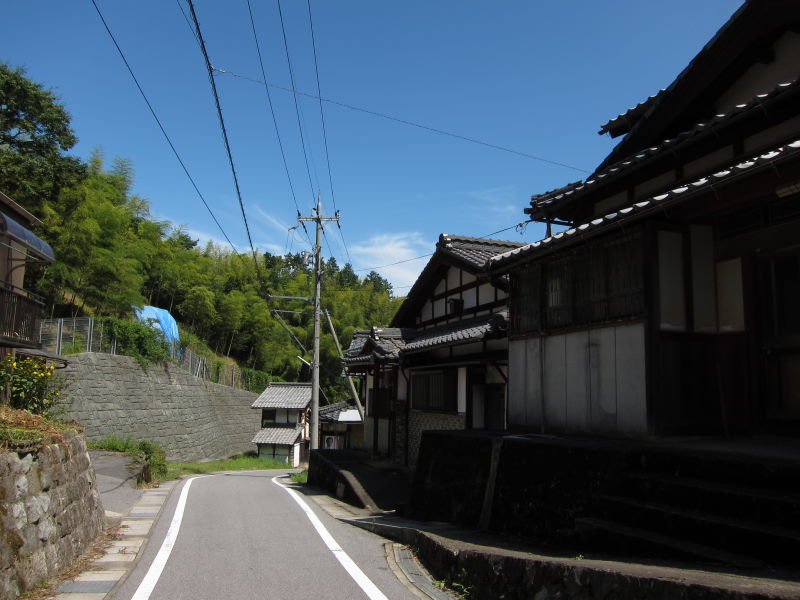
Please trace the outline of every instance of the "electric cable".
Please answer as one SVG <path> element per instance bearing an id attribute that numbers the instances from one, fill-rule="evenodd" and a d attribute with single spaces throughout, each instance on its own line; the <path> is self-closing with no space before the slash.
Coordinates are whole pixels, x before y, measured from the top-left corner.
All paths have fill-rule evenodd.
<path id="1" fill-rule="evenodd" d="M 355 272 L 366 271 L 373 271 L 387 267 L 397 265 L 432 256 L 435 253 L 429 253 L 422 255 L 388 264 L 368 268 L 354 269 Z"/>
<path id="2" fill-rule="evenodd" d="M 168 144 L 201 201 L 224 237 L 229 244 L 236 255 L 240 255 L 217 219 L 194 180 L 156 113 L 153 107 L 134 73 L 124 53 L 118 43 L 103 15 L 95 1 L 91 0 L 94 7 L 99 17 L 124 63 L 135 84 Z"/>
<path id="3" fill-rule="evenodd" d="M 262 276 L 259 263 L 253 243 L 248 222 L 234 163 L 231 149 L 222 112 L 219 98 L 214 79 L 213 70 L 205 45 L 199 23 L 192 0 L 188 0 L 188 4 L 206 66 L 221 130 L 226 151 L 235 186 L 236 193 L 255 265 L 257 277 L 262 286 L 264 292 L 267 292 L 266 286 Z"/>
<path id="4" fill-rule="evenodd" d="M 312 196 L 314 196 L 314 188 L 311 175 L 303 132 L 297 96 L 297 94 L 293 94 L 293 98 L 294 102 L 302 148 Z M 284 44 L 285 53 L 292 87 L 294 90 L 295 86 L 293 71 L 288 46 L 281 4 L 280 0 L 277 3 Z"/>
<path id="5" fill-rule="evenodd" d="M 463 135 L 393 116 L 387 114 L 338 101 L 307 93 L 294 89 L 294 84 L 289 88 L 241 75 L 226 69 L 214 68 L 219 72 L 262 85 L 266 85 L 292 94 L 320 100 L 327 103 L 352 110 L 420 129 L 498 150 L 541 162 L 589 174 L 593 173 L 592 171 L 517 150 Z"/>
<path id="6" fill-rule="evenodd" d="M 320 115 L 328 174 L 329 184 L 334 211 L 338 214 L 338 209 L 336 204 L 334 188 L 332 180 L 332 172 L 330 158 L 330 154 L 328 145 L 321 91 L 319 72 L 314 30 L 312 17 L 311 2 L 307 0 L 308 13 L 314 61 L 317 91 L 319 102 Z M 337 220 L 337 227 L 348 259 L 348 263 L 352 264 L 352 260 L 344 236 L 340 222 Z"/>
<path id="7" fill-rule="evenodd" d="M 274 107 L 268 85 L 264 85 L 267 101 L 272 119 L 276 136 L 293 201 L 298 214 L 300 211 L 293 183 L 291 177 L 281 136 L 280 134 Z M 247 0 L 247 4 L 251 26 L 258 57 L 263 80 L 267 81 L 266 73 L 259 41 L 255 24 L 250 0 Z M 304 230 L 308 238 L 309 244 L 313 245 L 307 230 L 304 225 Z"/>

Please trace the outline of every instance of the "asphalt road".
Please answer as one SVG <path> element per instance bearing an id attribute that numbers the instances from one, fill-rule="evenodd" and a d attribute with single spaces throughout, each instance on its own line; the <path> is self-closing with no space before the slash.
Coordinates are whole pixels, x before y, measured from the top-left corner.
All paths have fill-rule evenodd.
<path id="1" fill-rule="evenodd" d="M 340 522 L 330 516 L 300 491 L 296 493 L 312 515 L 311 520 L 299 502 L 272 479 L 290 483 L 284 471 L 249 471 L 203 476 L 192 479 L 186 491 L 187 479 L 174 489 L 153 529 L 148 544 L 134 569 L 113 595 L 114 600 L 181 600 L 258 599 L 281 600 L 367 599 L 412 600 L 416 598 L 395 576 L 385 558 L 384 539 Z M 179 528 L 175 526 L 176 514 L 181 515 L 181 498 L 185 501 Z M 311 523 L 315 516 L 323 530 Z M 165 564 L 163 559 L 170 546 L 171 550 Z M 157 575 L 159 562 L 165 566 Z M 348 556 L 357 567 L 349 565 Z"/>

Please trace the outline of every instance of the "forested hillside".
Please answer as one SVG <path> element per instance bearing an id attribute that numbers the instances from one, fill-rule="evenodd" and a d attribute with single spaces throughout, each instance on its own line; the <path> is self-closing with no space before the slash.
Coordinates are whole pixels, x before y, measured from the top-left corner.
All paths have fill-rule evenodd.
<path id="1" fill-rule="evenodd" d="M 313 294 L 313 272 L 299 254 L 240 253 L 209 243 L 202 246 L 178 226 L 152 218 L 146 200 L 131 193 L 135 170 L 128 160 L 117 158 L 107 164 L 99 150 L 87 162 L 64 154 L 77 142 L 67 113 L 50 92 L 26 78 L 23 73 L 0 62 L 0 189 L 46 223 L 38 234 L 54 247 L 57 262 L 49 266 L 28 268 L 25 286 L 45 298 L 47 316 L 113 316 L 132 319 L 132 306 L 150 304 L 170 310 L 185 331 L 192 331 L 218 353 L 233 357 L 243 366 L 259 369 L 289 381 L 306 380 L 311 376 L 297 355 L 310 356 L 313 307 L 302 300 L 269 300 L 268 295 L 308 297 Z M 340 267 L 332 257 L 324 262 L 322 304 L 330 313 L 343 344 L 349 343 L 353 329 L 388 323 L 401 300 L 393 298 L 390 284 L 374 271 L 360 279 L 349 264 Z M 340 388 L 341 368 L 332 339 L 327 334 L 321 341 L 321 382 L 335 396 Z M 298 342 L 310 351 L 304 353 Z"/>

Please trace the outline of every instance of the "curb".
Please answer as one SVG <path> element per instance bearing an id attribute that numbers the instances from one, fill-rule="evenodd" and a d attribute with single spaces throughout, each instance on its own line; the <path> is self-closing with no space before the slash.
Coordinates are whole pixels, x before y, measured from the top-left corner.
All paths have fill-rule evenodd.
<path id="1" fill-rule="evenodd" d="M 159 488 L 145 489 L 138 500 L 121 520 L 120 539 L 113 542 L 104 555 L 92 561 L 88 570 L 77 576 L 74 580 L 61 583 L 55 591 L 54 600 L 105 600 L 124 581 L 138 560 L 149 538 L 150 531 L 172 490 L 181 480 L 162 483 Z"/>
<path id="2" fill-rule="evenodd" d="M 702 598 L 720 600 L 786 600 L 800 598 L 800 583 L 795 582 L 665 566 L 591 559 L 546 556 L 515 550 L 508 550 L 451 539 L 436 533 L 466 531 L 446 524 L 437 525 L 411 522 L 406 520 L 374 516 L 338 516 L 340 520 L 413 548 L 420 559 L 437 578 L 450 582 L 455 582 L 468 591 L 471 598 L 505 598 L 510 599 L 567 597 L 579 600 L 625 597 L 671 600 Z"/>

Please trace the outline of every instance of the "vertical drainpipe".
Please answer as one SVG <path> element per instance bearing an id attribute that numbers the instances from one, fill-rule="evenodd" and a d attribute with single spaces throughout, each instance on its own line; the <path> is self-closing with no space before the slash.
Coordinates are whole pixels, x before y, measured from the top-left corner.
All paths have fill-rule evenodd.
<path id="1" fill-rule="evenodd" d="M 379 427 L 379 417 L 376 408 L 376 404 L 378 397 L 378 382 L 380 374 L 380 368 L 376 361 L 373 373 L 373 398 L 372 402 L 373 416 L 373 455 L 378 455 L 379 451 L 379 447 L 378 443 L 379 437 L 378 433 Z"/>
<path id="2" fill-rule="evenodd" d="M 410 405 L 411 401 L 410 394 L 410 382 L 401 363 L 398 368 L 400 374 L 406 382 L 405 419 L 406 417 L 405 428 L 405 437 L 404 460 L 404 466 L 408 468 L 409 464 L 410 420 Z"/>

